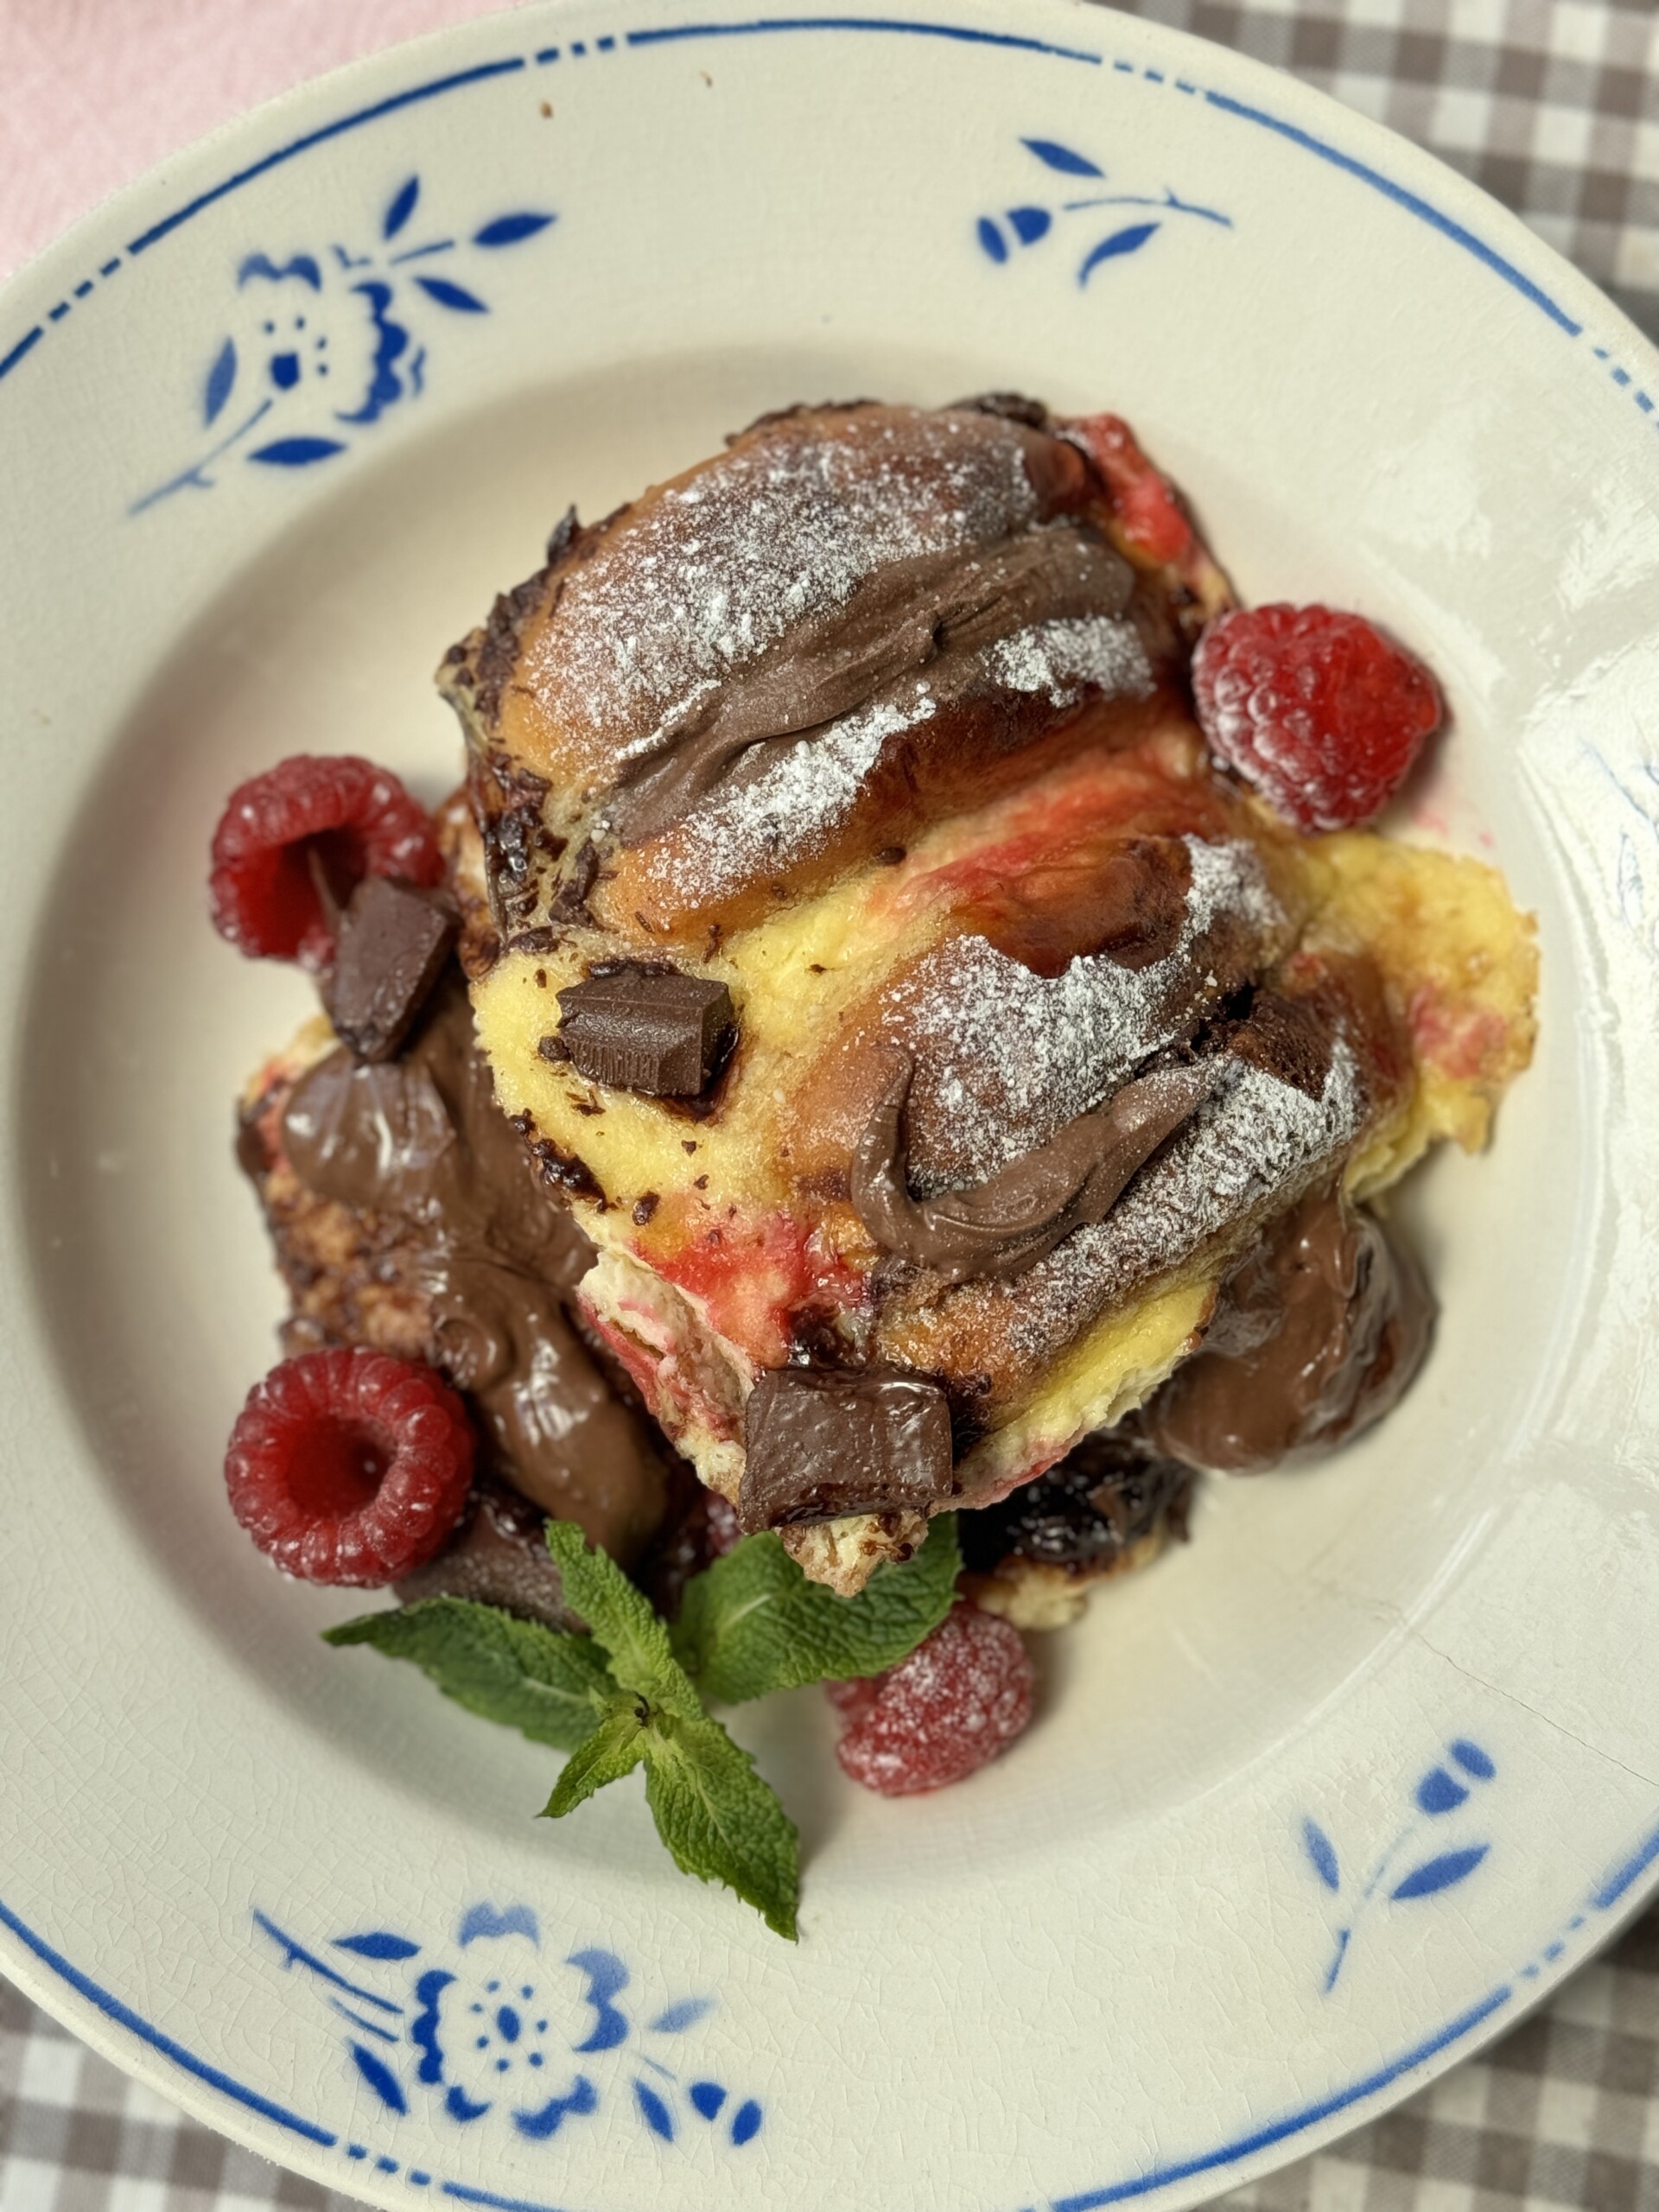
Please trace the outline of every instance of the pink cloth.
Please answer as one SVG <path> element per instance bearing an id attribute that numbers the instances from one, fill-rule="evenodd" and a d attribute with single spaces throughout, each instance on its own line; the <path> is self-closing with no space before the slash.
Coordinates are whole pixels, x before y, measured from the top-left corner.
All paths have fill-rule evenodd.
<path id="1" fill-rule="evenodd" d="M 204 133 L 282 91 L 358 56 L 445 24 L 489 13 L 499 0 L 0 0 L 0 277 L 18 268 L 104 197 Z"/>

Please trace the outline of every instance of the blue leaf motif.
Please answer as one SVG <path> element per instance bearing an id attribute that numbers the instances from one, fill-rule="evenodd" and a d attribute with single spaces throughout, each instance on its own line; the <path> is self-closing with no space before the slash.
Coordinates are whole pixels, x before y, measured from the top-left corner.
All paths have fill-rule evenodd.
<path id="1" fill-rule="evenodd" d="M 1468 1789 L 1454 1778 L 1445 1767 L 1438 1765 L 1422 1777 L 1415 1793 L 1415 1802 L 1421 1811 L 1431 1815 L 1439 1815 L 1454 1809 L 1466 1801 L 1469 1796 Z"/>
<path id="2" fill-rule="evenodd" d="M 1494 1777 L 1497 1769 L 1492 1758 L 1478 1745 L 1465 1738 L 1458 1738 L 1449 1747 L 1451 1755 L 1457 1764 L 1476 1779 L 1489 1780 Z"/>
<path id="3" fill-rule="evenodd" d="M 713 1999 L 695 1997 L 676 2003 L 650 2022 L 652 2031 L 672 2033 L 681 2032 L 693 2025 L 713 2008 Z"/>
<path id="4" fill-rule="evenodd" d="M 1094 270 L 1106 261 L 1133 253 L 1144 246 L 1161 226 L 1157 221 L 1130 225 L 1112 233 L 1095 246 L 1081 264 L 1077 280 L 1080 287 L 1085 284 Z"/>
<path id="5" fill-rule="evenodd" d="M 1091 178 L 1103 178 L 1105 172 L 1090 160 L 1058 142 L 1033 138 L 1023 138 L 1020 143 L 1049 168 L 1063 174 Z"/>
<path id="6" fill-rule="evenodd" d="M 205 423 L 211 424 L 220 413 L 229 397 L 236 378 L 238 359 L 234 340 L 226 338 L 209 370 L 204 390 L 203 404 Z"/>
<path id="7" fill-rule="evenodd" d="M 556 214 L 525 212 L 507 214 L 493 220 L 475 233 L 472 243 L 480 247 L 497 248 L 514 244 L 536 234 L 556 220 Z"/>
<path id="8" fill-rule="evenodd" d="M 404 1961 L 416 1955 L 421 1947 L 416 1943 L 386 1931 L 370 1931 L 334 1940 L 334 1947 L 368 1959 L 381 1961 Z"/>
<path id="9" fill-rule="evenodd" d="M 1023 206 L 1007 210 L 1007 220 L 1022 245 L 1031 245 L 1040 239 L 1051 229 L 1052 218 L 1047 209 L 1033 206 Z"/>
<path id="10" fill-rule="evenodd" d="M 1487 1855 L 1490 1847 L 1483 1844 L 1435 1856 L 1414 1867 L 1390 1892 L 1391 1898 L 1397 1901 L 1436 1894 L 1465 1879 Z"/>
<path id="11" fill-rule="evenodd" d="M 293 467 L 311 465 L 346 450 L 340 442 L 320 437 L 296 436 L 276 441 L 251 451 L 248 456 L 249 460 L 270 466 Z"/>
<path id="12" fill-rule="evenodd" d="M 410 177 L 396 194 L 387 209 L 383 223 L 383 238 L 389 241 L 401 232 L 411 216 L 419 197 L 419 178 L 416 175 Z"/>
<path id="13" fill-rule="evenodd" d="M 699 2080 L 690 2085 L 689 2094 L 693 2107 L 704 2120 L 712 2122 L 716 2118 L 726 2101 L 728 2093 L 723 2086 L 714 2082 Z"/>
<path id="14" fill-rule="evenodd" d="M 731 2139 L 734 2146 L 740 2147 L 753 2138 L 762 2124 L 762 2109 L 756 2101 L 748 2100 L 741 2107 L 734 2118 L 731 2127 Z"/>
<path id="15" fill-rule="evenodd" d="M 996 264 L 1004 264 L 1008 258 L 1007 246 L 1000 228 L 993 219 L 988 217 L 982 217 L 977 223 L 976 234 L 982 251 Z"/>
<path id="16" fill-rule="evenodd" d="M 413 279 L 416 285 L 437 303 L 453 311 L 481 314 L 489 312 L 485 302 L 467 289 L 448 279 L 425 275 L 418 275 Z"/>
<path id="17" fill-rule="evenodd" d="M 640 2111 L 651 2130 L 664 2139 L 672 2141 L 674 2133 L 672 2116 L 660 2096 L 641 2080 L 635 2078 L 632 2086 Z"/>
<path id="18" fill-rule="evenodd" d="M 1333 1846 L 1325 1832 L 1310 1818 L 1303 1820 L 1302 1840 L 1306 1852 L 1318 1875 L 1325 1886 L 1334 1892 L 1339 1889 L 1340 1880 L 1338 1858 Z"/>
<path id="19" fill-rule="evenodd" d="M 353 2042 L 347 2047 L 361 2076 L 388 2108 L 399 2114 L 407 2113 L 407 2102 L 401 2085 L 381 2060 L 359 2044 Z"/>

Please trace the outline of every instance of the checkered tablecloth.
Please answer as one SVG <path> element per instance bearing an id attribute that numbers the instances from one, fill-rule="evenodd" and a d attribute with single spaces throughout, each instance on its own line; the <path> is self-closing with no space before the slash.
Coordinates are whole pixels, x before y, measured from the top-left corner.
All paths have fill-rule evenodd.
<path id="1" fill-rule="evenodd" d="M 1518 212 L 1659 339 L 1659 0 L 1119 0 L 1130 11 L 1212 38 L 1298 74 L 1430 148 Z M 1659 2212 L 1659 1910 L 1568 1983 L 1549 2006 L 1396 2111 L 1312 2158 L 1217 2202 L 1244 2212 Z M 498 4 L 498 0 L 0 0 L 0 275 L 15 267 L 104 193 L 238 109 L 354 54 Z M 355 2212 L 351 2200 L 268 2166 L 134 2085 L 0 1980 L 0 2212 Z"/>

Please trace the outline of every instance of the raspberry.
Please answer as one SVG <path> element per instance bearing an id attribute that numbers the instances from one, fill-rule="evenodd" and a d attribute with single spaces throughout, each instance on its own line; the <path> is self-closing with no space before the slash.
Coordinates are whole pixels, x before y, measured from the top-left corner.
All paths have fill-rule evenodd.
<path id="1" fill-rule="evenodd" d="M 959 1601 L 936 1630 L 904 1662 L 868 1684 L 838 1684 L 831 1696 L 853 1719 L 836 1747 L 839 1762 L 849 1777 L 887 1796 L 934 1790 L 964 1778 L 990 1759 L 1026 1727 L 1032 1713 L 1033 1673 L 1021 1638 L 1007 1622 Z"/>
<path id="2" fill-rule="evenodd" d="M 1125 540 L 1131 549 L 1160 565 L 1179 561 L 1193 542 L 1191 526 L 1171 486 L 1143 453 L 1128 425 L 1114 415 L 1103 414 L 1076 420 L 1068 426 L 1088 453 L 1104 483 Z"/>
<path id="3" fill-rule="evenodd" d="M 861 1713 L 874 1701 L 886 1676 L 876 1676 L 825 1681 L 823 1687 L 830 1702 L 838 1712 L 853 1716 Z"/>
<path id="4" fill-rule="evenodd" d="M 249 957 L 296 959 L 315 972 L 327 968 L 334 954 L 333 927 L 314 880 L 309 855 L 315 852 L 335 899 L 343 904 L 356 883 L 367 874 L 391 876 L 428 887 L 442 880 L 442 863 L 427 814 L 391 773 L 358 756 L 321 757 L 292 756 L 235 789 L 213 835 L 210 893 L 212 918 L 219 931 Z"/>
<path id="5" fill-rule="evenodd" d="M 1199 721 L 1212 748 L 1299 828 L 1326 832 L 1352 826 L 1374 816 L 1397 788 L 1443 714 L 1439 690 L 1427 668 L 1361 617 L 1315 606 L 1300 608 L 1279 604 L 1222 614 L 1206 626 L 1193 659 L 1193 681 Z"/>
<path id="6" fill-rule="evenodd" d="M 232 1432 L 224 1470 L 232 1510 L 256 1542 L 284 1572 L 313 1582 L 371 1586 L 387 1585 L 435 1555 L 462 1518 L 472 1480 L 474 1439 L 461 1400 L 433 1369 L 360 1347 L 310 1351 L 283 1362 L 253 1388 Z"/>

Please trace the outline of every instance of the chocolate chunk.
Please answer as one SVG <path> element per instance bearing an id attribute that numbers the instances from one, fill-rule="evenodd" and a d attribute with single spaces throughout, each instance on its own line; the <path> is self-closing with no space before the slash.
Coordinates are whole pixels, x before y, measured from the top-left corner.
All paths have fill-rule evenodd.
<path id="1" fill-rule="evenodd" d="M 556 922 L 580 922 L 591 919 L 586 902 L 599 876 L 600 859 L 597 846 L 588 838 L 577 849 L 566 874 L 549 904 L 549 914 Z"/>
<path id="2" fill-rule="evenodd" d="M 550 535 L 546 546 L 546 562 L 549 568 L 556 565 L 567 553 L 579 534 L 581 528 L 576 507 L 573 503 L 566 511 Z"/>
<path id="3" fill-rule="evenodd" d="M 975 412 L 1014 422 L 1035 429 L 1044 429 L 1049 422 L 1049 411 L 1045 404 L 1020 394 L 1004 391 L 989 391 L 962 399 L 953 404 L 955 410 Z"/>
<path id="4" fill-rule="evenodd" d="M 340 918 L 336 960 L 324 990 L 325 1005 L 335 1030 L 359 1060 L 380 1062 L 394 1056 L 435 985 L 455 940 L 458 926 L 454 912 L 440 897 L 404 883 L 372 874 L 360 880 Z"/>
<path id="5" fill-rule="evenodd" d="M 560 1033 L 575 1068 L 594 1081 L 654 1096 L 696 1097 L 708 1087 L 734 1026 L 733 1002 L 724 983 L 629 962 L 618 964 L 557 994 L 563 1018 Z"/>
<path id="6" fill-rule="evenodd" d="M 486 1605 L 567 1633 L 582 1624 L 564 1602 L 560 1571 L 545 1547 L 546 1514 L 506 1484 L 486 1480 L 474 1495 L 469 1515 L 459 1536 L 436 1558 L 399 1579 L 395 1589 L 404 1605 L 437 1597 L 450 1597 Z"/>
<path id="7" fill-rule="evenodd" d="M 746 1532 L 836 1518 L 846 1515 L 904 1509 L 924 1511 L 953 1493 L 950 1421 L 946 1395 L 938 1382 L 909 1370 L 876 1364 L 861 1370 L 792 1367 L 766 1371 L 759 1377 L 746 1408 L 746 1460 L 738 1503 L 739 1522 Z"/>

